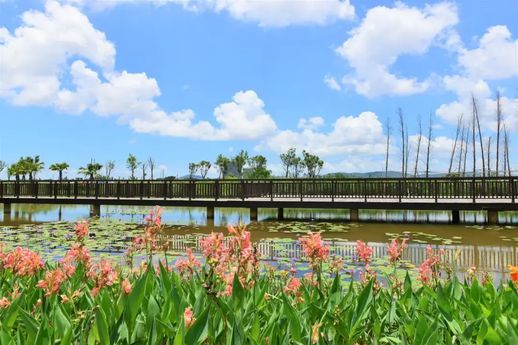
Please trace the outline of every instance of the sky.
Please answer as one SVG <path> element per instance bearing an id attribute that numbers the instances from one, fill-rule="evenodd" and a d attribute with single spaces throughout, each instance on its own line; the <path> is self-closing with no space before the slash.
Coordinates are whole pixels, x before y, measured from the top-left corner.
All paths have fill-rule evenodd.
<path id="1" fill-rule="evenodd" d="M 518 23 L 515 19 L 518 8 L 515 0 L 439 1 L 275 0 L 0 0 L 0 159 L 10 164 L 22 156 L 39 155 L 46 165 L 63 161 L 70 163 L 69 177 L 75 177 L 78 168 L 93 160 L 102 164 L 110 160 L 116 161 L 115 176 L 128 177 L 125 161 L 130 152 L 143 161 L 152 156 L 158 167 L 154 175 L 182 176 L 187 174 L 189 162 L 214 161 L 219 153 L 232 157 L 244 148 L 251 155 L 264 155 L 275 175 L 282 172 L 279 154 L 292 147 L 319 155 L 325 161 L 323 172 L 360 172 L 384 170 L 388 122 L 391 134 L 389 168 L 398 171 L 401 157 L 397 110 L 401 108 L 410 138 L 410 171 L 414 169 L 419 120 L 425 136 L 432 118 L 431 169 L 436 172 L 447 171 L 459 116 L 470 125 L 473 95 L 480 117 L 484 145 L 492 138 L 491 164 L 495 165 L 496 93 L 500 93 L 504 121 L 509 132 L 512 169 L 518 169 L 518 124 Z M 52 172 L 42 171 L 40 178 L 57 177 Z M 417 168 L 424 171 L 424 150 Z M 424 137 L 420 148 L 428 146 Z M 209 175 L 217 176 L 216 168 Z"/>

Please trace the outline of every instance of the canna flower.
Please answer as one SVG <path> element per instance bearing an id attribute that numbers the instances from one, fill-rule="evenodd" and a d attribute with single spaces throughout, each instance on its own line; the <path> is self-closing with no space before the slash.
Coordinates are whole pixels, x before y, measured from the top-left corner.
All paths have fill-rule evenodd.
<path id="1" fill-rule="evenodd" d="M 360 261 L 364 261 L 365 263 L 369 263 L 372 255 L 373 249 L 370 247 L 365 243 L 359 240 L 357 242 L 357 252 L 358 260 Z"/>
<path id="2" fill-rule="evenodd" d="M 190 307 L 186 307 L 184 311 L 184 319 L 185 327 L 188 328 L 196 321 L 196 318 L 195 318 L 191 308 Z"/>
<path id="3" fill-rule="evenodd" d="M 50 295 L 58 293 L 60 289 L 62 284 L 67 278 L 66 273 L 60 268 L 58 268 L 53 270 L 47 271 L 44 279 L 39 281 L 35 286 L 42 289 L 45 291 L 45 296 L 50 296 Z"/>
<path id="4" fill-rule="evenodd" d="M 311 344 L 317 344 L 319 339 L 319 332 L 320 324 L 317 322 L 315 322 L 312 327 Z"/>
<path id="5" fill-rule="evenodd" d="M 300 240 L 303 250 L 311 265 L 315 266 L 324 261 L 328 258 L 329 252 L 329 246 L 325 244 L 321 237 L 320 233 L 309 232 L 308 236 L 301 237 Z"/>
<path id="6" fill-rule="evenodd" d="M 302 284 L 298 278 L 292 277 L 289 281 L 287 285 L 284 289 L 285 292 L 289 294 L 297 295 Z"/>
<path id="7" fill-rule="evenodd" d="M 201 263 L 194 256 L 191 248 L 187 248 L 186 250 L 187 254 L 187 259 L 178 259 L 175 264 L 176 267 L 180 273 L 181 277 L 182 276 L 187 272 L 191 273 L 190 274 L 194 273 L 194 269 L 201 266 Z"/>
<path id="8" fill-rule="evenodd" d="M 39 270 L 43 269 L 44 263 L 40 256 L 36 253 L 28 249 L 18 247 L 7 254 L 3 259 L 3 265 L 4 269 L 11 269 L 13 273 L 19 276 L 32 276 Z"/>
<path id="9" fill-rule="evenodd" d="M 123 280 L 121 285 L 122 289 L 126 295 L 130 294 L 132 290 L 132 286 L 128 279 L 127 278 Z"/>
<path id="10" fill-rule="evenodd" d="M 510 273 L 511 280 L 515 283 L 518 283 L 518 266 L 515 266 L 509 265 Z"/>
<path id="11" fill-rule="evenodd" d="M 3 309 L 8 307 L 12 304 L 11 303 L 6 297 L 2 297 L 0 300 L 0 309 Z"/>
<path id="12" fill-rule="evenodd" d="M 389 260 L 393 264 L 400 260 L 402 256 L 403 252 L 407 245 L 407 239 L 403 239 L 400 245 L 397 240 L 393 239 L 388 247 L 387 252 L 388 252 Z"/>
<path id="13" fill-rule="evenodd" d="M 80 242 L 84 241 L 85 238 L 88 234 L 89 230 L 89 225 L 87 221 L 78 221 L 75 226 L 74 228 L 76 237 L 77 237 Z"/>

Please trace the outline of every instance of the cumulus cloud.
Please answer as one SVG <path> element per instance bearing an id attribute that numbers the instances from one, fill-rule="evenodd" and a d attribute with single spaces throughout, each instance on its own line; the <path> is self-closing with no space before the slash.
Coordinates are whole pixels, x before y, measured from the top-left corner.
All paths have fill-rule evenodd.
<path id="1" fill-rule="evenodd" d="M 340 84 L 336 79 L 335 77 L 328 75 L 326 75 L 323 80 L 326 86 L 335 91 L 341 91 L 342 88 Z"/>
<path id="2" fill-rule="evenodd" d="M 121 123 L 128 124 L 134 131 L 206 140 L 255 139 L 262 137 L 276 130 L 275 122 L 264 109 L 264 103 L 253 90 L 237 92 L 232 101 L 217 106 L 213 112 L 217 127 L 206 121 L 195 121 L 194 111 L 190 109 L 168 113 L 159 106 L 155 100 L 160 94 L 159 82 L 143 73 L 135 73 L 114 70 L 116 52 L 113 44 L 107 40 L 105 34 L 94 28 L 90 21 L 77 8 L 52 1 L 46 3 L 44 11 L 27 11 L 22 16 L 22 25 L 11 33 L 5 28 L 0 28 L 0 55 L 3 59 L 0 69 L 0 97 L 20 106 L 52 106 L 63 113 L 80 114 L 89 111 L 99 116 L 114 117 Z"/>
<path id="3" fill-rule="evenodd" d="M 225 12 L 235 19 L 243 21 L 257 23 L 261 26 L 266 27 L 283 27 L 293 25 L 297 25 L 314 24 L 321 25 L 338 20 L 349 20 L 354 18 L 355 10 L 348 0 L 299 0 L 295 1 L 291 0 L 277 0 L 261 1 L 239 0 L 113 0 L 109 1 L 103 0 L 63 0 L 64 2 L 79 6 L 87 6 L 95 10 L 101 10 L 113 7 L 119 4 L 142 3 L 146 2 L 158 5 L 163 5 L 171 3 L 180 5 L 185 9 L 191 11 L 199 11 L 210 10 L 218 13 Z"/>
<path id="4" fill-rule="evenodd" d="M 322 117 L 318 116 L 317 117 L 313 117 L 307 118 L 309 119 L 303 118 L 299 119 L 298 126 L 298 128 L 303 129 L 315 130 L 316 129 L 324 125 L 325 120 Z"/>
<path id="5" fill-rule="evenodd" d="M 399 76 L 389 70 L 401 55 L 423 55 L 435 43 L 447 44 L 441 41 L 447 40 L 452 26 L 458 22 L 457 9 L 452 3 L 444 2 L 433 5 L 427 5 L 423 8 L 410 7 L 399 2 L 393 7 L 377 6 L 369 10 L 359 25 L 350 32 L 350 37 L 335 51 L 346 60 L 354 72 L 343 77 L 342 83 L 353 86 L 357 93 L 370 97 L 385 95 L 410 95 L 425 91 L 429 86 L 428 80 L 420 81 L 416 78 Z"/>
<path id="6" fill-rule="evenodd" d="M 455 123 L 460 114 L 465 114 L 465 118 L 469 118 L 468 114 L 472 113 L 472 96 L 476 99 L 482 126 L 486 129 L 492 130 L 496 128 L 496 102 L 494 94 L 488 83 L 493 80 L 503 80 L 518 77 L 518 40 L 513 40 L 511 33 L 507 27 L 499 25 L 488 28 L 486 32 L 478 41 L 478 46 L 472 49 L 461 47 L 458 51 L 458 63 L 461 73 L 443 77 L 443 84 L 445 89 L 456 94 L 457 98 L 455 101 L 441 105 L 436 111 L 437 115 L 449 123 Z M 518 131 L 518 99 L 509 98 L 504 95 L 501 99 L 502 112 L 507 128 L 513 131 Z"/>
<path id="7" fill-rule="evenodd" d="M 372 112 L 363 112 L 357 116 L 341 116 L 334 123 L 330 132 L 321 132 L 303 125 L 301 131 L 285 130 L 279 131 L 260 146 L 277 153 L 284 152 L 290 148 L 294 147 L 300 150 L 306 150 L 322 156 L 333 156 L 347 154 L 372 155 L 381 154 L 385 151 L 383 128 L 376 114 Z M 302 122 L 307 123 L 307 120 Z"/>

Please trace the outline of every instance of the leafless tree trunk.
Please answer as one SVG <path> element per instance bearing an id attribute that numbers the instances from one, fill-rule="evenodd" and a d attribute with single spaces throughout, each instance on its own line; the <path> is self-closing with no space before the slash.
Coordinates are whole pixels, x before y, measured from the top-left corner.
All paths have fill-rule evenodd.
<path id="1" fill-rule="evenodd" d="M 463 115 L 461 114 L 458 119 L 454 144 L 453 146 L 449 165 L 448 174 L 450 174 L 452 169 L 453 162 L 455 155 L 458 141 L 461 128 Z"/>
<path id="2" fill-rule="evenodd" d="M 152 157 L 149 157 L 148 160 L 148 164 L 150 172 L 150 179 L 153 180 L 154 178 L 154 171 L 156 163 Z"/>
<path id="3" fill-rule="evenodd" d="M 463 167 L 462 176 L 466 176 L 466 172 L 467 156 L 468 151 L 470 142 L 469 129 L 469 125 L 467 125 L 466 128 L 466 136 L 465 145 Z"/>
<path id="4" fill-rule="evenodd" d="M 458 169 L 457 171 L 460 177 L 461 174 L 461 171 L 463 158 L 464 154 L 463 156 L 465 141 L 465 127 L 464 125 L 462 126 L 461 135 L 460 146 L 458 162 Z"/>
<path id="5" fill-rule="evenodd" d="M 427 146 L 426 163 L 426 178 L 430 177 L 429 176 L 429 171 L 430 155 L 431 151 L 432 131 L 432 114 L 430 113 L 429 119 L 428 138 Z"/>
<path id="6" fill-rule="evenodd" d="M 142 162 L 141 164 L 142 170 L 142 180 L 145 180 L 147 174 L 146 173 L 147 168 L 147 164 L 146 162 Z"/>
<path id="7" fill-rule="evenodd" d="M 418 118 L 418 139 L 416 151 L 416 157 L 414 171 L 414 177 L 417 177 L 418 170 L 418 166 L 420 150 L 421 143 L 422 137 L 422 123 L 420 115 Z"/>
<path id="8" fill-rule="evenodd" d="M 496 159 L 495 174 L 498 178 L 499 173 L 499 169 L 500 145 L 500 131 L 502 119 L 500 94 L 501 93 L 497 92 L 497 114 L 496 145 Z"/>
<path id="9" fill-rule="evenodd" d="M 409 141 L 408 128 L 409 127 L 405 126 L 405 145 L 406 149 L 405 156 L 405 177 L 409 176 L 408 175 L 409 155 L 410 157 L 409 151 L 410 153 L 409 146 Z"/>
<path id="10" fill-rule="evenodd" d="M 482 167 L 482 177 L 485 177 L 485 158 L 484 151 L 483 142 L 480 124 L 478 110 L 474 97 L 472 95 L 473 108 L 478 130 L 480 146 L 481 153 Z"/>
<path id="11" fill-rule="evenodd" d="M 504 132 L 504 151 L 504 163 L 507 169 L 507 176 L 511 176 L 510 158 L 509 149 L 509 133 L 506 127 L 505 122 L 503 126 Z M 504 167 L 504 175 L 506 170 Z"/>
<path id="12" fill-rule="evenodd" d="M 475 133 L 476 135 L 475 126 L 475 111 L 474 106 L 475 108 L 474 100 L 473 98 L 472 107 L 472 145 L 473 165 L 473 177 L 477 176 L 476 175 L 476 144 Z"/>
<path id="13" fill-rule="evenodd" d="M 401 173 L 402 177 L 405 177 L 405 160 L 406 156 L 405 143 L 405 128 L 404 124 L 403 113 L 401 108 L 398 109 L 398 111 L 400 124 L 400 128 L 402 147 L 402 160 Z"/>
<path id="14" fill-rule="evenodd" d="M 490 162 L 491 156 L 490 157 L 491 151 L 491 137 L 488 138 L 487 147 L 487 174 L 489 178 L 491 175 L 491 166 Z"/>
<path id="15" fill-rule="evenodd" d="M 390 118 L 387 118 L 386 128 L 387 134 L 386 147 L 385 166 L 385 177 L 388 177 L 388 169 L 389 159 L 390 141 L 390 134 L 391 130 L 390 123 Z"/>

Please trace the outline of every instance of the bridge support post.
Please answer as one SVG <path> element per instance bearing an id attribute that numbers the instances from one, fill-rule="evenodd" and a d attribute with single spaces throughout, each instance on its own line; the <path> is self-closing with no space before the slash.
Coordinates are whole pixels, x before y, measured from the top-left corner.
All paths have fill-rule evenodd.
<path id="1" fill-rule="evenodd" d="M 10 222 L 11 220 L 11 203 L 4 203 L 3 206 L 3 222 Z"/>
<path id="2" fill-rule="evenodd" d="M 254 207 L 255 208 L 250 208 L 250 221 L 257 221 L 258 219 L 258 208 Z"/>
<path id="3" fill-rule="evenodd" d="M 206 208 L 207 213 L 206 214 L 207 220 L 212 220 L 213 222 L 215 213 L 215 208 L 210 206 Z"/>
<path id="4" fill-rule="evenodd" d="M 460 211 L 458 210 L 452 210 L 452 224 L 460 224 Z"/>
<path id="5" fill-rule="evenodd" d="M 91 204 L 90 207 L 90 217 L 100 217 L 101 213 L 101 205 L 99 204 Z"/>
<path id="6" fill-rule="evenodd" d="M 359 220 L 359 210 L 357 209 L 350 209 L 350 221 L 353 222 L 358 222 Z"/>
<path id="7" fill-rule="evenodd" d="M 284 208 L 278 208 L 277 211 L 277 219 L 280 220 L 284 220 Z"/>
<path id="8" fill-rule="evenodd" d="M 487 213 L 487 224 L 492 225 L 498 225 L 499 222 L 498 217 L 498 211 L 494 210 L 488 210 Z"/>

